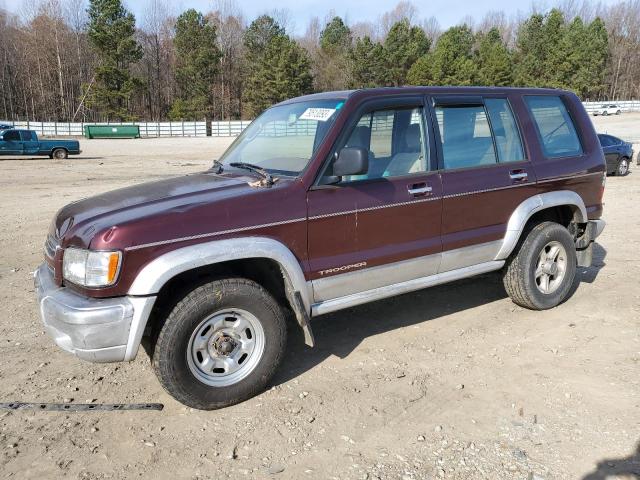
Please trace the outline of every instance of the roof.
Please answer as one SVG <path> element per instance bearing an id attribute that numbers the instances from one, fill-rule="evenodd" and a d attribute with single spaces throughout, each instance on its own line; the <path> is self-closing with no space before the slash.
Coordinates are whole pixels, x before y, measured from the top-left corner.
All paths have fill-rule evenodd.
<path id="1" fill-rule="evenodd" d="M 549 88 L 517 87 L 499 87 L 477 86 L 405 86 L 401 87 L 382 87 L 353 90 L 333 91 L 318 93 L 296 97 L 284 101 L 278 104 L 279 105 L 308 101 L 330 99 L 345 99 L 356 94 L 363 97 L 384 95 L 403 94 L 421 94 L 426 95 L 430 94 L 434 95 L 441 94 L 479 94 L 494 93 L 548 94 L 571 93 L 567 91 Z"/>

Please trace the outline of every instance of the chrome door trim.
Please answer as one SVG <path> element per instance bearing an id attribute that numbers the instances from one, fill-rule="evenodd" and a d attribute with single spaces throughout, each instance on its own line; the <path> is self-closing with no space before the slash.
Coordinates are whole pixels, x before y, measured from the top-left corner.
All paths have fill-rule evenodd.
<path id="1" fill-rule="evenodd" d="M 369 290 L 313 304 L 312 307 L 312 316 L 317 316 L 394 296 L 429 287 L 501 269 L 505 261 L 491 261 L 485 263 L 415 279 Z"/>
<path id="2" fill-rule="evenodd" d="M 445 272 L 483 263 L 494 260 L 502 245 L 503 239 L 499 240 L 483 243 L 446 251 L 442 252 L 442 260 L 439 272 Z"/>
<path id="3" fill-rule="evenodd" d="M 383 265 L 377 266 L 312 280 L 313 296 L 315 302 L 322 302 L 364 291 L 386 286 L 438 273 L 442 254 L 438 253 Z"/>

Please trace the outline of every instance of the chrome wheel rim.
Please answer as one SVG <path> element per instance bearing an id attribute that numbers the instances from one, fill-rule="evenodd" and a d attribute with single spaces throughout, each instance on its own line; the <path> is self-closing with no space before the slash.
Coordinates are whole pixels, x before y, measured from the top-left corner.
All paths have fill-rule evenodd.
<path id="1" fill-rule="evenodd" d="M 190 370 L 198 380 L 209 386 L 222 387 L 236 384 L 248 376 L 258 365 L 264 352 L 265 344 L 265 335 L 263 327 L 257 318 L 248 311 L 240 309 L 230 309 L 217 312 L 203 320 L 194 330 L 189 341 L 187 351 L 187 360 Z"/>
<path id="2" fill-rule="evenodd" d="M 619 164 L 618 171 L 618 172 L 620 175 L 624 175 L 627 173 L 628 169 L 628 162 L 625 160 L 621 160 Z"/>
<path id="3" fill-rule="evenodd" d="M 561 285 L 565 276 L 568 263 L 566 250 L 562 244 L 556 241 L 551 241 L 543 248 L 539 254 L 535 274 L 535 280 L 537 288 L 544 294 L 550 294 L 556 291 Z"/>

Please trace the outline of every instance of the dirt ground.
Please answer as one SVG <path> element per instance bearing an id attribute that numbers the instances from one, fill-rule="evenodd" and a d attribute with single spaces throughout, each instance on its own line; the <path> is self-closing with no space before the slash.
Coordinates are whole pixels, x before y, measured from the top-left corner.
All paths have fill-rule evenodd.
<path id="1" fill-rule="evenodd" d="M 192 139 L 104 140 L 82 141 L 83 155 L 66 160 L 0 158 L 0 401 L 63 402 L 164 402 L 163 412 L 104 412 L 76 413 L 0 411 L 0 478 L 145 479 L 432 479 L 573 479 L 638 478 L 640 471 L 640 171 L 635 164 L 627 178 L 610 177 L 607 182 L 605 215 L 608 225 L 597 245 L 594 266 L 580 271 L 576 292 L 566 303 L 551 311 L 535 312 L 516 307 L 505 294 L 498 275 L 487 275 L 320 317 L 313 322 L 318 347 L 308 350 L 296 332 L 291 332 L 288 355 L 270 390 L 237 406 L 213 412 L 193 411 L 175 402 L 159 387 L 143 349 L 133 363 L 97 365 L 83 362 L 59 350 L 42 330 L 34 297 L 32 272 L 41 261 L 46 228 L 56 210 L 66 203 L 98 192 L 153 179 L 201 170 L 226 147 L 230 139 Z M 640 113 L 594 119 L 600 130 L 640 142 Z"/>

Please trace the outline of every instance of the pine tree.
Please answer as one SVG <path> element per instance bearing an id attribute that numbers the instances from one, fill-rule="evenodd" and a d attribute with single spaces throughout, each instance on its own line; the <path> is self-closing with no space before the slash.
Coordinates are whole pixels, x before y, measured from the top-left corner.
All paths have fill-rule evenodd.
<path id="1" fill-rule="evenodd" d="M 475 83 L 477 74 L 472 52 L 474 37 L 471 30 L 467 25 L 451 27 L 440 36 L 433 51 L 417 60 L 411 68 L 408 75 L 408 81 L 413 85 L 471 85 Z"/>
<path id="2" fill-rule="evenodd" d="M 546 74 L 545 68 L 546 46 L 543 29 L 544 23 L 544 17 L 539 14 L 534 14 L 522 24 L 518 30 L 516 44 L 515 65 L 515 84 L 523 86 L 541 86 L 541 80 L 545 78 Z"/>
<path id="3" fill-rule="evenodd" d="M 344 23 L 340 17 L 334 17 L 320 34 L 319 47 L 316 51 L 314 57 L 315 85 L 317 90 L 323 91 L 328 90 L 339 90 L 347 88 L 350 83 L 352 67 L 350 53 L 352 38 L 350 29 Z"/>
<path id="4" fill-rule="evenodd" d="M 477 40 L 477 48 L 475 58 L 477 73 L 477 84 L 489 86 L 508 86 L 512 84 L 513 80 L 513 66 L 510 53 L 502 40 L 499 30 L 497 28 L 493 28 L 485 34 L 479 34 Z"/>
<path id="5" fill-rule="evenodd" d="M 350 53 L 352 65 L 351 77 L 351 82 L 350 86 L 353 88 L 369 88 L 383 85 L 385 81 L 384 48 L 380 43 L 372 42 L 369 36 L 365 36 L 356 40 L 355 44 Z"/>
<path id="6" fill-rule="evenodd" d="M 386 65 L 386 84 L 394 86 L 400 86 L 406 84 L 407 80 L 407 75 L 411 67 L 418 59 L 429 51 L 430 43 L 423 30 L 416 26 L 411 26 L 408 20 L 404 19 L 394 24 L 391 28 L 384 42 L 384 61 Z"/>
<path id="7" fill-rule="evenodd" d="M 262 15 L 252 22 L 244 34 L 243 42 L 245 47 L 245 53 L 249 71 L 252 69 L 252 64 L 259 62 L 264 55 L 266 49 L 274 37 L 285 34 L 284 29 L 271 17 L 267 15 Z"/>
<path id="8" fill-rule="evenodd" d="M 183 120 L 196 120 L 204 117 L 211 118 L 213 97 L 212 86 L 218 69 L 221 53 L 217 45 L 217 39 L 216 28 L 199 12 L 191 8 L 179 16 L 176 22 L 174 44 L 176 55 L 176 68 L 175 73 L 179 94 L 178 98 L 173 104 L 169 115 L 172 119 Z"/>
<path id="9" fill-rule="evenodd" d="M 95 70 L 94 83 L 85 86 L 87 105 L 96 108 L 109 119 L 130 120 L 134 118 L 129 109 L 129 102 L 132 96 L 141 85 L 141 81 L 130 74 L 129 67 L 142 58 L 142 50 L 135 38 L 135 17 L 124 8 L 120 0 L 90 0 L 88 11 L 89 20 L 88 29 L 88 37 L 91 45 L 97 56 L 97 66 Z"/>
<path id="10" fill-rule="evenodd" d="M 517 37 L 517 49 L 515 57 L 516 66 L 515 71 L 515 83 L 523 86 L 546 87 L 564 87 L 563 74 L 563 65 L 566 61 L 567 51 L 561 47 L 567 30 L 562 12 L 557 9 L 553 9 L 545 16 L 534 14 L 520 27 Z"/>
<path id="11" fill-rule="evenodd" d="M 251 54 L 247 53 L 247 57 L 251 59 L 248 68 L 248 74 L 244 93 L 246 114 L 254 117 L 273 104 L 286 99 L 308 93 L 312 90 L 312 78 L 310 70 L 310 62 L 306 51 L 293 40 L 285 34 L 283 29 L 270 17 L 263 16 L 251 24 L 245 36 L 245 47 L 254 49 Z"/>
<path id="12" fill-rule="evenodd" d="M 609 40 L 607 30 L 604 23 L 601 18 L 597 17 L 587 26 L 587 42 L 583 44 L 582 49 L 585 53 L 585 59 L 584 66 L 582 70 L 581 83 L 583 89 L 580 93 L 584 99 L 597 98 L 606 90 L 606 79 L 607 63 L 609 59 Z"/>
<path id="13" fill-rule="evenodd" d="M 542 86 L 557 88 L 568 88 L 562 73 L 562 66 L 567 60 L 567 56 L 571 54 L 564 49 L 563 50 L 562 45 L 567 33 L 567 28 L 563 13 L 557 9 L 552 9 L 546 17 L 543 29 L 543 37 L 545 42 L 544 71 L 543 82 Z"/>
<path id="14" fill-rule="evenodd" d="M 327 52 L 343 52 L 350 48 L 351 44 L 351 32 L 349 28 L 340 17 L 336 16 L 328 23 L 320 35 L 320 48 Z"/>

